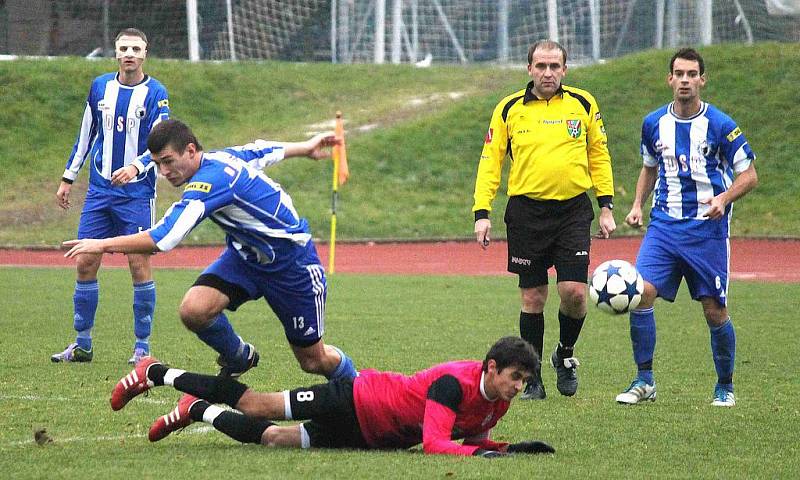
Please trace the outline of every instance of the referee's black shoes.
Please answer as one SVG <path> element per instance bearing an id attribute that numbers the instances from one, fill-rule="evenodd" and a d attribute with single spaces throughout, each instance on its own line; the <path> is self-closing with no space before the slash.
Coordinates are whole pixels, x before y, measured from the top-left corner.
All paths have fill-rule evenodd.
<path id="1" fill-rule="evenodd" d="M 560 358 L 556 349 L 551 356 L 551 365 L 555 368 L 557 376 L 557 388 L 560 393 L 565 396 L 572 396 L 576 393 L 578 386 L 578 381 L 576 372 L 576 368 L 580 365 L 579 361 L 574 357 L 566 358 Z"/>

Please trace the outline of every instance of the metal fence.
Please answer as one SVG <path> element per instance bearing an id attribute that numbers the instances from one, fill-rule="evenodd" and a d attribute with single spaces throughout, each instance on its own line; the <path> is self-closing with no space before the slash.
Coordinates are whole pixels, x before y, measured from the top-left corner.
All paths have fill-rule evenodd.
<path id="1" fill-rule="evenodd" d="M 800 42 L 800 0 L 461 0 L 135 0 L 0 0 L 0 54 L 51 56 L 69 55 L 112 56 L 114 35 L 123 28 L 133 26 L 147 32 L 151 57 L 215 60 L 265 59 L 290 61 L 353 62 L 466 62 L 521 63 L 529 44 L 540 38 L 557 38 L 577 61 L 593 61 L 651 48 L 733 42 L 775 41 Z"/>

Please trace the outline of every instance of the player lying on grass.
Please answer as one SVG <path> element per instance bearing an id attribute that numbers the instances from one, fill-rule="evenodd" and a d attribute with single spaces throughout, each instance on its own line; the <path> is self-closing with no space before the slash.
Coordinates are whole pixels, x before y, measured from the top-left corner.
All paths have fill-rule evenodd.
<path id="1" fill-rule="evenodd" d="M 511 444 L 491 441 L 490 431 L 509 408 L 511 400 L 522 390 L 525 381 L 539 369 L 539 359 L 530 344 L 517 337 L 503 337 L 492 346 L 483 361 L 454 361 L 437 365 L 409 376 L 396 373 L 362 370 L 355 379 L 339 378 L 309 387 L 270 393 L 256 392 L 231 377 L 203 375 L 169 367 L 152 357 L 145 358 L 115 386 L 111 399 L 111 407 L 117 411 L 138 395 L 156 386 L 169 385 L 184 393 L 174 410 L 156 420 L 150 428 L 149 439 L 154 442 L 196 421 L 203 421 L 237 441 L 272 446 L 303 448 L 402 449 L 422 443 L 425 454 L 473 455 L 490 458 L 515 453 L 554 453 L 555 449 L 542 441 L 529 441 Z M 288 426 L 279 426 L 269 420 L 307 420 L 303 423 Z M 212 403 L 226 404 L 239 411 L 226 410 Z M 463 445 L 454 441 L 463 439 Z"/>

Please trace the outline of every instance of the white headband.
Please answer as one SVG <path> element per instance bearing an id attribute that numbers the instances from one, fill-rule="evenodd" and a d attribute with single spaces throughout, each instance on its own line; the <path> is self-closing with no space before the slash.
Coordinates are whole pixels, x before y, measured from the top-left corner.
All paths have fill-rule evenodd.
<path id="1" fill-rule="evenodd" d="M 146 50 L 147 44 L 141 38 L 137 37 L 124 36 L 117 40 L 115 45 L 116 57 L 118 59 L 128 56 L 132 56 L 136 58 L 144 59 L 146 55 Z M 138 51 L 134 48 L 139 47 Z"/>

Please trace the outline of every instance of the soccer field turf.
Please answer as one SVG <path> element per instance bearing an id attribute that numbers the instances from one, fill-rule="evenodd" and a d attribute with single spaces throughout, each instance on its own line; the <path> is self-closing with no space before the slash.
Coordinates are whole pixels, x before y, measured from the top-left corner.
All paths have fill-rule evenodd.
<path id="1" fill-rule="evenodd" d="M 612 317 L 591 309 L 578 348 L 580 388 L 573 399 L 559 396 L 551 367 L 542 370 L 549 397 L 543 402 L 515 401 L 492 435 L 500 440 L 542 439 L 558 449 L 554 456 L 518 456 L 493 460 L 421 455 L 419 447 L 411 452 L 381 452 L 277 450 L 237 443 L 199 423 L 154 445 L 145 438 L 151 421 L 172 409 L 179 393 L 167 388 L 156 389 L 147 397 L 137 398 L 120 412 L 112 412 L 107 399 L 116 381 L 130 369 L 126 363 L 133 345 L 129 272 L 118 269 L 100 271 L 100 304 L 95 330 L 95 356 L 92 364 L 51 364 L 49 356 L 74 339 L 71 324 L 74 269 L 40 269 L 1 268 L 0 274 L 3 287 L 0 378 L 0 470 L 3 478 L 244 478 L 253 474 L 261 478 L 532 478 L 560 477 L 791 478 L 800 470 L 800 404 L 797 400 L 800 326 L 792 306 L 800 293 L 800 285 L 735 282 L 730 286 L 731 313 L 737 332 L 736 384 L 737 406 L 729 410 L 709 406 L 715 379 L 707 329 L 699 306 L 682 289 L 675 304 L 657 303 L 658 342 L 655 361 L 658 402 L 627 408 L 616 404 L 613 397 L 631 381 L 634 372 L 626 316 Z M 518 332 L 518 295 L 514 277 L 444 277 L 339 275 L 329 279 L 325 340 L 346 350 L 359 366 L 410 373 L 442 361 L 463 358 L 481 358 L 497 337 Z M 251 302 L 229 316 L 237 331 L 260 350 L 262 363 L 242 379 L 256 389 L 279 390 L 323 381 L 300 371 L 287 346 L 279 324 L 263 301 Z M 214 353 L 180 325 L 176 307 L 198 273 L 190 270 L 157 270 L 158 300 L 152 340 L 153 354 L 176 367 L 215 374 Z M 546 314 L 545 350 L 548 355 L 557 342 L 556 294 L 553 290 Z M 33 430 L 45 427 L 55 442 L 41 447 L 33 442 Z"/>

